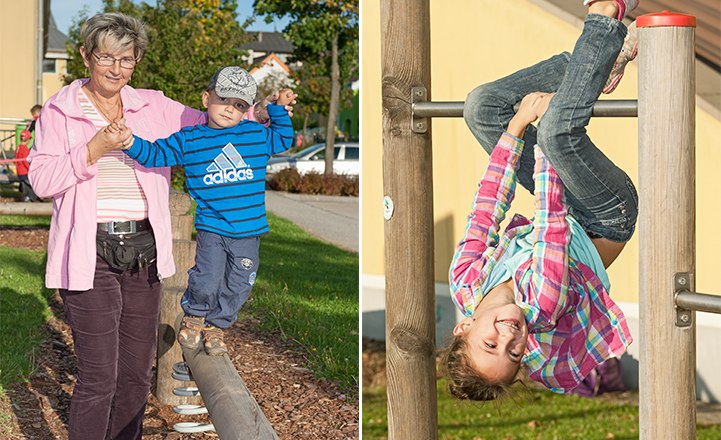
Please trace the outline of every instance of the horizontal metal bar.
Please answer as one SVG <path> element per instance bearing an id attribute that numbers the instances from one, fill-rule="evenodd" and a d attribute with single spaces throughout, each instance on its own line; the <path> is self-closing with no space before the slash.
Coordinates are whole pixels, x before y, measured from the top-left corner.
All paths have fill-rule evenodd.
<path id="1" fill-rule="evenodd" d="M 463 117 L 463 112 L 464 102 L 437 101 L 439 102 L 417 102 L 412 105 L 412 110 L 414 117 Z M 637 100 L 603 100 L 597 102 L 593 108 L 593 117 L 636 117 L 638 112 L 638 104 Z M 515 112 L 520 104 L 515 104 L 514 110 Z"/>
<path id="2" fill-rule="evenodd" d="M 675 301 L 677 306 L 683 309 L 700 311 L 721 314 L 721 296 L 684 291 L 676 293 Z"/>

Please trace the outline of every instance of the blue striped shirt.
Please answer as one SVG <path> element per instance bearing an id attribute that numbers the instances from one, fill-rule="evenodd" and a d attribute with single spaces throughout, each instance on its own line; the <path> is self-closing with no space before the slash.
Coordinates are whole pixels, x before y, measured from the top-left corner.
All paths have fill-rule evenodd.
<path id="1" fill-rule="evenodd" d="M 151 142 L 135 137 L 132 147 L 124 152 L 145 167 L 159 167 L 181 165 L 184 169 L 188 191 L 197 203 L 195 223 L 196 229 L 203 230 L 234 238 L 255 236 L 267 233 L 269 229 L 266 217 L 265 202 L 265 176 L 268 159 L 273 155 L 289 149 L 292 144 L 293 132 L 291 121 L 284 107 L 272 104 L 267 107 L 272 124 L 268 127 L 256 122 L 245 120 L 233 127 L 222 129 L 215 129 L 202 125 L 184 128 L 167 138 Z"/>

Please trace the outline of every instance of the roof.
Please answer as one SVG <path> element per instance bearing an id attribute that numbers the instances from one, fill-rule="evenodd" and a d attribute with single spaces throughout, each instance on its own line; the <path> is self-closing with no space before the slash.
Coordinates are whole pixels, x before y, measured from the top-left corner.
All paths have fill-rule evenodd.
<path id="1" fill-rule="evenodd" d="M 51 53 L 62 54 L 66 53 L 66 49 L 65 45 L 68 40 L 68 37 L 60 31 L 58 29 L 53 16 L 50 13 L 47 39 L 47 43 L 46 52 Z"/>
<path id="2" fill-rule="evenodd" d="M 263 60 L 248 73 L 252 74 L 257 71 L 265 65 L 274 61 L 276 65 L 288 73 L 290 73 L 290 68 L 281 60 L 278 57 L 275 53 L 272 53 L 263 58 Z"/>
<path id="3" fill-rule="evenodd" d="M 662 11 L 666 10 L 695 16 L 697 20 L 695 35 L 696 53 L 699 58 L 717 70 L 721 70 L 721 0 L 687 0 L 683 2 L 676 0 L 644 0 L 630 16 L 632 18 L 649 13 Z"/>
<path id="4" fill-rule="evenodd" d="M 283 34 L 279 32 L 267 32 L 259 31 L 257 32 L 250 32 L 250 34 L 255 36 L 256 40 L 245 44 L 240 47 L 242 49 L 258 51 L 268 53 L 292 54 L 294 49 L 293 44 L 286 40 Z"/>

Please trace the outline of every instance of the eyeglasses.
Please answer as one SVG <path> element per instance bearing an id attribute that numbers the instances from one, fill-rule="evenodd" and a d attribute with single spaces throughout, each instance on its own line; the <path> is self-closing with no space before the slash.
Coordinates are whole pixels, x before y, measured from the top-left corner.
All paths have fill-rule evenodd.
<path id="1" fill-rule="evenodd" d="M 93 57 L 95 57 L 99 66 L 109 67 L 114 65 L 117 60 L 121 67 L 127 69 L 133 69 L 137 63 L 137 61 L 135 58 L 127 57 L 118 59 L 107 55 L 99 55 L 92 53 Z"/>

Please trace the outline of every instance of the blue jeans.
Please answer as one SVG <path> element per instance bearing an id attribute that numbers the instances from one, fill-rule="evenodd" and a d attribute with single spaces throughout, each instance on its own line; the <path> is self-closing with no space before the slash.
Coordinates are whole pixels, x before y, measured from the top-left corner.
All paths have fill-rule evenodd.
<path id="1" fill-rule="evenodd" d="M 205 321 L 219 328 L 228 328 L 236 321 L 237 314 L 248 298 L 255 280 L 259 262 L 259 245 L 260 237 L 232 238 L 199 229 L 196 238 L 196 246 L 195 266 L 189 270 L 188 288 L 180 301 L 185 314 L 205 317 Z"/>
<path id="2" fill-rule="evenodd" d="M 532 145 L 538 144 L 563 181 L 568 212 L 578 221 L 591 237 L 602 237 L 619 242 L 628 241 L 633 234 L 638 212 L 638 197 L 634 186 L 628 175 L 611 161 L 587 136 L 586 127 L 592 115 L 592 109 L 603 88 L 626 35 L 626 27 L 618 20 L 590 13 L 586 18 L 584 28 L 571 55 L 565 52 L 493 82 L 479 86 L 468 95 L 464 108 L 464 118 L 471 131 L 486 151 L 490 154 L 514 115 L 513 106 L 529 93 L 536 92 L 556 93 L 537 128 L 530 125 L 524 133 L 525 148 L 521 157 L 518 172 L 518 182 L 532 193 L 534 189 L 533 174 L 534 159 Z M 629 145 L 635 142 L 629 138 Z"/>

